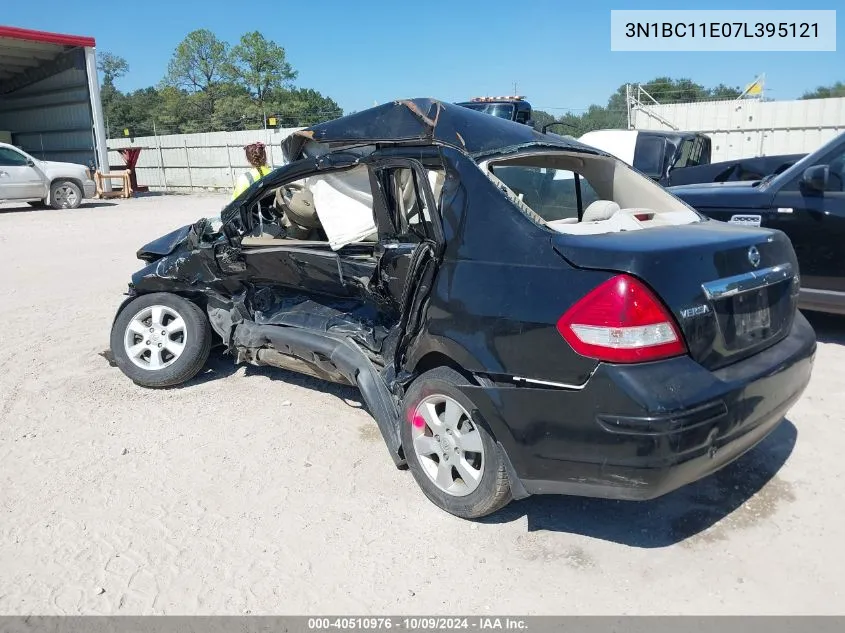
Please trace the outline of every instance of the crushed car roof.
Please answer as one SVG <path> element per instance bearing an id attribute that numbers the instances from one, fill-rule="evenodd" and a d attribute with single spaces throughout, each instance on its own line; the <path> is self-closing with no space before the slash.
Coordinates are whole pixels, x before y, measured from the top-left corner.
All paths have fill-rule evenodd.
<path id="1" fill-rule="evenodd" d="M 539 145 L 602 154 L 602 152 L 573 140 L 542 134 L 527 125 L 496 117 L 457 105 L 429 98 L 418 98 L 409 100 L 398 100 L 313 126 L 293 133 L 282 143 L 283 153 L 288 161 L 296 160 L 307 143 L 311 141 L 335 146 L 386 142 L 427 143 L 450 145 L 475 157 L 529 145 Z"/>

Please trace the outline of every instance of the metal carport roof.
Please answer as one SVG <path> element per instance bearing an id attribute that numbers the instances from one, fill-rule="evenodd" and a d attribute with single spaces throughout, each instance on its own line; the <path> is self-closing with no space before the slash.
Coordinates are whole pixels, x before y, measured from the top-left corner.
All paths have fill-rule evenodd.
<path id="1" fill-rule="evenodd" d="M 19 76 L 26 75 L 44 64 L 55 60 L 70 49 L 76 48 L 95 47 L 95 39 L 91 37 L 61 34 L 6 26 L 0 26 L 0 86 L 6 85 Z M 9 91 L 0 87 L 0 93 Z"/>
<path id="2" fill-rule="evenodd" d="M 14 143 L 40 158 L 86 162 L 94 158 L 98 166 L 108 167 L 108 159 L 96 64 L 94 37 L 48 32 L 0 25 L 0 128 L 12 133 Z"/>

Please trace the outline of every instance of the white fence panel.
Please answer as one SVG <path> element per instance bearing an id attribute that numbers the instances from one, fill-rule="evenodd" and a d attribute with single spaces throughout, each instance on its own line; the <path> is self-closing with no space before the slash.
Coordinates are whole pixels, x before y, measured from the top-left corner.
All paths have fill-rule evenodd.
<path id="1" fill-rule="evenodd" d="M 232 190 L 238 176 L 249 168 L 243 149 L 245 145 L 258 141 L 264 142 L 267 148 L 268 161 L 273 168 L 283 163 L 281 142 L 293 132 L 301 128 L 288 128 L 277 130 L 266 130 L 167 135 L 112 139 L 108 141 L 110 165 L 117 167 L 124 163 L 117 149 L 129 147 L 141 148 L 136 170 L 138 184 L 148 186 L 152 190 L 190 191 L 195 190 Z"/>
<path id="2" fill-rule="evenodd" d="M 703 132 L 712 138 L 712 162 L 766 155 L 802 153 L 810 153 L 845 131 L 845 98 L 780 101 L 737 100 L 655 105 L 642 108 L 636 106 L 632 111 L 632 122 L 635 129 L 665 130 L 670 128 L 659 119 L 667 121 L 678 130 Z"/>

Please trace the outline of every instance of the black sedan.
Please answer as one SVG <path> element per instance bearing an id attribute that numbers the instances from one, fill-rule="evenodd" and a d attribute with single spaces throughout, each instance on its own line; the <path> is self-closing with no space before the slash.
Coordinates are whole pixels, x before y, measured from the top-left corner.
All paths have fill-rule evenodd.
<path id="1" fill-rule="evenodd" d="M 673 187 L 669 190 L 706 215 L 715 219 L 736 224 L 766 227 L 783 231 L 791 239 L 802 275 L 799 308 L 841 314 L 845 314 L 845 181 L 845 133 L 798 162 L 784 172 L 755 181 L 715 183 Z"/>
<path id="2" fill-rule="evenodd" d="M 397 466 L 409 467 L 425 494 L 439 507 L 464 518 L 480 517 L 528 494 L 561 493 L 624 499 L 650 499 L 711 473 L 753 447 L 777 426 L 809 382 L 815 350 L 815 333 L 797 310 L 797 260 L 788 239 L 779 231 L 711 222 L 617 159 L 571 140 L 539 134 L 529 127 L 430 99 L 394 102 L 294 133 L 282 146 L 288 163 L 252 185 L 216 218 L 202 219 L 142 248 L 137 254 L 146 264 L 134 276 L 112 327 L 111 347 L 120 369 L 140 386 L 163 387 L 187 382 L 201 370 L 213 345 L 222 345 L 236 362 L 278 366 L 359 388 Z"/>

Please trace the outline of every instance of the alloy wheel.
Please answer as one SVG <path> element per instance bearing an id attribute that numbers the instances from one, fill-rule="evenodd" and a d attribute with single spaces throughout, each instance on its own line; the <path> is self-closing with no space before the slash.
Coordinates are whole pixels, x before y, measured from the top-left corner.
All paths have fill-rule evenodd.
<path id="1" fill-rule="evenodd" d="M 174 363 L 183 353 L 187 340 L 187 331 L 184 319 L 172 308 L 161 305 L 154 305 L 143 309 L 133 316 L 126 328 L 124 338 L 124 346 L 128 357 L 134 365 L 147 370 L 160 370 Z"/>
<path id="2" fill-rule="evenodd" d="M 66 185 L 55 188 L 54 195 L 59 204 L 63 208 L 72 208 L 76 206 L 78 202 L 78 196 L 76 191 L 73 187 Z"/>
<path id="3" fill-rule="evenodd" d="M 414 412 L 411 423 L 414 450 L 424 472 L 440 490 L 454 496 L 466 496 L 473 492 L 480 483 L 484 466 L 484 449 L 480 433 L 465 408 L 451 397 L 439 394 L 429 396 L 420 402 Z"/>

